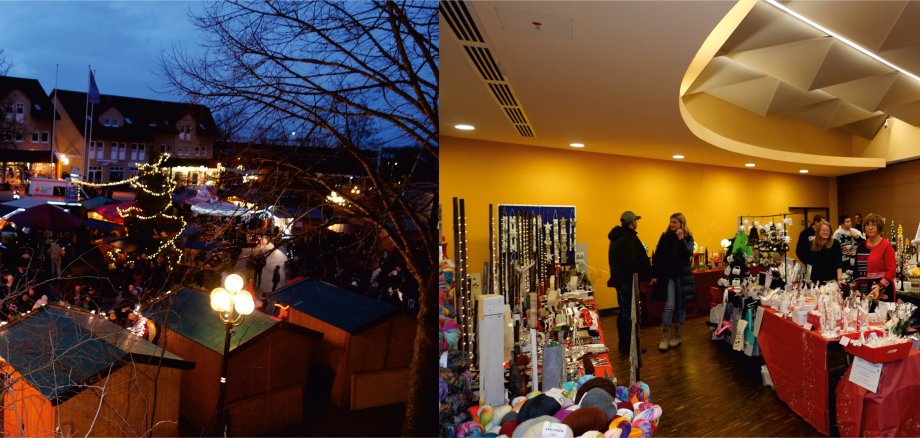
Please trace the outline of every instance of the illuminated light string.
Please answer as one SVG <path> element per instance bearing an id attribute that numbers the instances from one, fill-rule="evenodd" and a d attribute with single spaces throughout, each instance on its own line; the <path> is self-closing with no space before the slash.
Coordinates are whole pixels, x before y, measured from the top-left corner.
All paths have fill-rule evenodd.
<path id="1" fill-rule="evenodd" d="M 142 216 L 143 210 L 135 206 L 128 207 L 124 209 L 116 207 L 116 211 L 121 219 L 133 217 L 143 221 L 148 221 L 162 219 L 168 219 L 181 221 L 182 225 L 177 233 L 170 238 L 165 240 L 157 249 L 152 256 L 154 258 L 158 257 L 165 250 L 172 248 L 178 255 L 174 265 L 167 257 L 170 268 L 175 268 L 175 264 L 181 263 L 183 255 L 174 242 L 187 226 L 187 221 L 180 216 L 169 215 L 165 213 L 173 205 L 171 194 L 178 184 L 167 175 L 160 166 L 171 156 L 167 152 L 160 156 L 156 162 L 151 164 L 143 163 L 135 163 L 136 168 L 143 174 L 159 174 L 164 176 L 164 192 L 156 192 L 148 189 L 146 185 L 140 182 L 140 174 L 125 180 L 107 183 L 94 183 L 75 180 L 75 184 L 96 188 L 104 188 L 127 184 L 153 197 L 167 197 L 168 201 L 159 213 L 151 216 Z M 113 251 L 107 251 L 107 255 L 112 262 L 117 261 L 117 255 L 123 251 L 115 247 Z"/>

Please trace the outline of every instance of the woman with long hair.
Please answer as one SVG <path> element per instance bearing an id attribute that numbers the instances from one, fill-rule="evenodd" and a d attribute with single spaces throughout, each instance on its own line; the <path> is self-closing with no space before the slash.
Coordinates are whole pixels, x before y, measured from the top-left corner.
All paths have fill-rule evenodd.
<path id="1" fill-rule="evenodd" d="M 690 260 L 693 253 L 694 243 L 693 236 L 688 227 L 685 216 L 681 213 L 675 213 L 670 216 L 668 228 L 659 239 L 653 259 L 653 278 L 651 282 L 653 288 L 653 298 L 666 301 L 662 318 L 662 338 L 658 348 L 663 351 L 680 345 L 682 328 L 686 318 L 685 302 L 695 300 L 695 283 Z M 675 310 L 677 314 L 677 324 L 672 333 L 672 324 Z"/>
<path id="2" fill-rule="evenodd" d="M 821 220 L 817 231 L 815 237 L 810 246 L 810 253 L 808 259 L 811 266 L 811 281 L 816 282 L 842 281 L 842 252 L 840 243 L 835 240 L 831 236 L 831 228 L 829 223 L 825 220 Z"/>

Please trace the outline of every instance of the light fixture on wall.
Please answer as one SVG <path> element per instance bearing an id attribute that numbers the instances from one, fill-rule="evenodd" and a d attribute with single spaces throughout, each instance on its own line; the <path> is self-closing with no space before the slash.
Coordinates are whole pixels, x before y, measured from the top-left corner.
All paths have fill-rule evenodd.
<path id="1" fill-rule="evenodd" d="M 745 166 L 746 167 L 752 168 L 756 166 L 756 164 L 754 163 L 746 163 Z"/>
<path id="2" fill-rule="evenodd" d="M 574 148 L 583 148 L 586 146 L 582 143 L 570 143 L 570 146 Z"/>
<path id="3" fill-rule="evenodd" d="M 678 160 L 684 159 L 685 157 L 684 155 L 680 154 L 676 154 L 671 157 Z"/>
<path id="4" fill-rule="evenodd" d="M 466 124 L 456 124 L 458 125 L 454 125 L 454 128 L 459 130 L 470 131 L 474 130 L 476 128 L 472 125 Z"/>
<path id="5" fill-rule="evenodd" d="M 886 117 L 884 121 L 883 126 L 884 128 L 888 128 L 889 127 L 889 123 L 890 117 Z"/>
<path id="6" fill-rule="evenodd" d="M 809 170 L 805 169 L 801 169 L 800 171 L 799 169 L 799 173 L 805 174 L 809 173 Z"/>

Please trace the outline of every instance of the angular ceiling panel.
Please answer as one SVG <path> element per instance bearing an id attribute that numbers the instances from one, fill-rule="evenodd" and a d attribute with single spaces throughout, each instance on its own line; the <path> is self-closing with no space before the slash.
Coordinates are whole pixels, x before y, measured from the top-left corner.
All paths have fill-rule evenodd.
<path id="1" fill-rule="evenodd" d="M 882 52 L 914 46 L 920 45 L 920 32 L 917 31 L 917 23 L 920 23 L 920 3 L 914 2 L 903 2 L 903 8 L 896 21 L 882 44 L 876 51 Z"/>
<path id="2" fill-rule="evenodd" d="M 888 73 L 868 77 L 834 85 L 820 89 L 843 100 L 858 106 L 868 111 L 876 111 L 883 98 L 887 95 L 889 90 L 901 74 L 897 72 L 893 71 Z"/>
<path id="3" fill-rule="evenodd" d="M 712 89 L 706 92 L 707 93 L 755 113 L 762 115 L 766 115 L 774 95 L 779 85 L 779 80 L 771 77 L 764 77 L 757 79 Z"/>
<path id="4" fill-rule="evenodd" d="M 745 65 L 807 90 L 811 89 L 816 76 L 820 71 L 825 58 L 833 45 L 833 40 L 829 38 L 816 38 L 807 40 L 731 54 L 727 56 Z"/>
<path id="5" fill-rule="evenodd" d="M 903 0 L 894 1 L 862 0 L 833 1 L 794 0 L 782 3 L 787 7 L 806 17 L 819 22 L 822 26 L 870 50 L 877 51 L 882 45 L 901 15 L 905 7 L 910 2 Z"/>
<path id="6" fill-rule="evenodd" d="M 920 73 L 920 46 L 911 46 L 881 53 L 880 55 L 895 65 L 916 75 Z"/>
<path id="7" fill-rule="evenodd" d="M 872 117 L 838 127 L 840 129 L 865 138 L 870 139 L 874 138 L 883 125 L 887 116 L 886 114 L 877 114 Z"/>
<path id="8" fill-rule="evenodd" d="M 885 96 L 878 105 L 878 109 L 888 112 L 890 108 L 901 106 L 908 103 L 920 100 L 920 83 L 904 75 L 899 75 L 894 82 L 889 88 Z"/>
<path id="9" fill-rule="evenodd" d="M 685 94 L 693 94 L 699 92 L 704 92 L 716 88 L 764 77 L 767 75 L 747 67 L 727 57 L 721 56 L 713 59 L 700 74 Z"/>
<path id="10" fill-rule="evenodd" d="M 823 62 L 819 71 L 808 89 L 821 88 L 872 76 L 893 72 L 894 70 L 877 61 L 866 56 L 855 49 L 833 39 L 834 42 Z"/>
<path id="11" fill-rule="evenodd" d="M 914 126 L 920 126 L 920 101 L 915 101 L 904 105 L 886 110 L 890 115 Z"/>
<path id="12" fill-rule="evenodd" d="M 874 117 L 876 114 L 869 112 L 849 103 L 841 102 L 841 104 L 828 124 L 828 128 L 833 128 L 838 127 Z"/>
<path id="13" fill-rule="evenodd" d="M 767 112 L 769 114 L 787 112 L 793 109 L 826 101 L 833 100 L 834 96 L 819 90 L 810 92 L 781 81 Z"/>
<path id="14" fill-rule="evenodd" d="M 722 46 L 720 54 L 734 53 L 781 45 L 798 41 L 816 38 L 824 36 L 821 32 L 808 25 L 797 20 L 784 20 L 785 13 L 776 8 L 761 2 L 756 5 Z"/>
<path id="15" fill-rule="evenodd" d="M 835 99 L 803 107 L 797 108 L 787 112 L 788 115 L 795 117 L 812 124 L 826 129 L 828 128 L 836 113 L 841 104 L 840 99 Z"/>

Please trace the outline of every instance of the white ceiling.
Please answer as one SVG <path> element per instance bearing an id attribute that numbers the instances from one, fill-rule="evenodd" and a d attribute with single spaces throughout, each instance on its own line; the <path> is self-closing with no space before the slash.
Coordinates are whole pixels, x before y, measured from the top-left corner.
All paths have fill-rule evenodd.
<path id="1" fill-rule="evenodd" d="M 754 160 L 760 170 L 796 172 L 804 166 L 790 159 L 770 160 L 732 152 L 705 142 L 690 132 L 679 109 L 681 83 L 700 47 L 736 3 L 719 1 L 511 2 L 450 2 L 452 12 L 467 7 L 482 37 L 483 43 L 461 43 L 442 16 L 440 54 L 440 135 L 565 149 L 670 160 L 673 153 L 686 155 L 685 161 L 739 167 Z M 836 76 L 815 74 L 809 78 L 783 71 L 769 72 L 777 66 L 746 47 L 766 38 L 821 38 L 799 25 L 760 19 L 747 21 L 727 42 L 708 69 L 722 68 L 739 78 L 751 70 L 748 86 L 705 88 L 696 83 L 689 93 L 703 92 L 762 116 L 778 113 L 819 125 L 823 129 L 837 129 L 849 123 L 865 137 L 865 130 L 874 131 L 885 117 L 870 111 L 849 109 L 823 119 L 803 105 L 823 102 L 815 97 L 828 90 L 796 92 L 787 83 L 807 87 L 821 81 L 834 83 Z M 920 69 L 920 33 L 908 25 L 920 21 L 920 14 L 912 2 L 794 2 L 785 4 L 803 14 L 823 17 L 822 24 L 907 67 Z M 503 78 L 491 83 L 508 85 L 534 137 L 524 137 L 507 116 L 464 51 L 468 47 L 488 49 Z M 807 166 L 813 175 L 838 175 L 863 170 L 859 167 L 812 165 Z M 475 131 L 459 131 L 452 127 L 462 122 L 477 126 Z M 875 95 L 849 91 L 855 100 L 873 100 Z M 585 149 L 576 150 L 567 146 L 573 142 L 585 143 Z M 773 78 L 785 72 L 782 82 Z"/>

